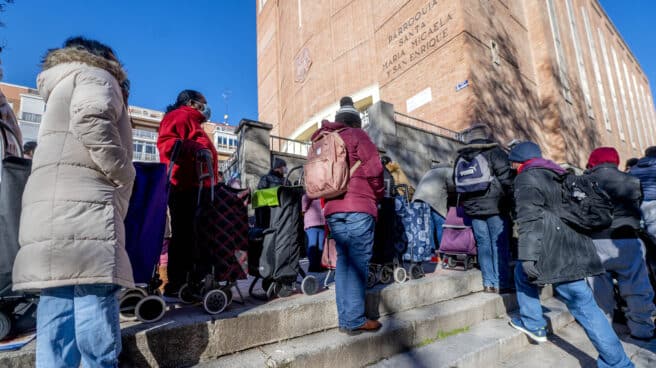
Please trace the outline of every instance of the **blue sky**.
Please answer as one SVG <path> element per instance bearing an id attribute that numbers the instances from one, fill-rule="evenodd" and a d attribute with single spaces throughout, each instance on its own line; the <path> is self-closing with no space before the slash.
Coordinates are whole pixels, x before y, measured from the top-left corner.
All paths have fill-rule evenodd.
<path id="1" fill-rule="evenodd" d="M 0 29 L 0 44 L 7 46 L 2 56 L 6 82 L 34 86 L 40 60 L 47 49 L 60 46 L 65 39 L 72 35 L 83 35 L 103 41 L 113 47 L 124 63 L 132 82 L 131 104 L 161 110 L 174 100 L 179 91 L 186 88 L 197 89 L 205 94 L 213 110 L 213 120 L 221 120 L 225 111 L 229 113 L 231 123 L 235 124 L 243 117 L 257 119 L 256 8 L 255 0 L 189 0 L 185 1 L 159 0 L 15 0 L 0 17 L 7 27 Z M 653 42 L 656 35 L 653 24 L 656 13 L 656 0 L 599 0 L 636 56 L 651 82 L 652 93 L 656 92 L 656 47 Z"/>

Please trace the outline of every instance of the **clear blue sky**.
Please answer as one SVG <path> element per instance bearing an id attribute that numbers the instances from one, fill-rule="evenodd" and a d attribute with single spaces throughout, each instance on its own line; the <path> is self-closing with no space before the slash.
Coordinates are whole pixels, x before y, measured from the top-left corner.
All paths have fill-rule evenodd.
<path id="1" fill-rule="evenodd" d="M 15 0 L 0 16 L 6 28 L 0 28 L 0 44 L 7 46 L 1 55 L 5 82 L 34 87 L 39 68 L 38 64 L 47 49 L 61 46 L 65 39 L 73 35 L 82 35 L 102 41 L 112 47 L 124 64 L 132 84 L 130 104 L 160 110 L 174 101 L 179 91 L 188 88 L 198 90 L 205 94 L 211 107 L 214 121 L 222 121 L 226 106 L 223 94 L 229 90 L 228 109 L 231 124 L 237 124 L 241 117 L 257 119 L 256 4 L 254 0 L 189 0 L 185 1 L 153 0 Z"/>
<path id="2" fill-rule="evenodd" d="M 227 109 L 223 93 L 229 90 L 228 109 L 231 123 L 235 124 L 243 117 L 257 119 L 256 8 L 255 0 L 192 0 L 182 1 L 160 0 L 15 0 L 0 17 L 7 27 L 0 29 L 0 44 L 7 45 L 2 54 L 6 82 L 34 86 L 40 59 L 47 49 L 60 46 L 65 39 L 72 35 L 82 35 L 103 41 L 113 47 L 126 66 L 132 83 L 131 104 L 156 109 L 164 109 L 167 104 L 172 102 L 179 91 L 186 88 L 196 89 L 204 93 L 213 109 L 213 120 L 220 120 Z M 656 15 L 656 0 L 599 0 L 636 56 L 651 82 L 652 93 L 656 93 L 656 54 L 654 22 Z"/>

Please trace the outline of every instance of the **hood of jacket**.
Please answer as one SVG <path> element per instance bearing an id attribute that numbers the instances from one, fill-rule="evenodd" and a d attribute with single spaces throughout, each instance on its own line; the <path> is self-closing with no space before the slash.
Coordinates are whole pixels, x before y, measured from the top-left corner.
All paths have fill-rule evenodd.
<path id="1" fill-rule="evenodd" d="M 641 167 L 645 167 L 656 166 L 656 158 L 650 157 L 642 157 L 638 162 L 636 166 Z"/>
<path id="2" fill-rule="evenodd" d="M 323 120 L 321 126 L 321 128 L 314 133 L 311 138 L 313 142 L 318 136 L 324 132 L 332 132 L 343 129 L 350 128 L 352 128 L 351 127 L 341 122 L 330 122 L 327 120 Z"/>
<path id="3" fill-rule="evenodd" d="M 110 73 L 117 81 L 119 86 L 123 86 L 127 79 L 127 75 L 119 62 L 106 59 L 81 49 L 70 47 L 51 50 L 46 56 L 42 65 L 42 70 L 37 79 L 37 85 L 40 93 L 46 102 L 50 94 L 58 82 L 79 69 L 82 64 L 102 69 Z"/>
<path id="4" fill-rule="evenodd" d="M 483 151 L 491 149 L 499 146 L 499 144 L 487 139 L 477 139 L 457 150 L 458 154 L 467 160 L 471 160 L 479 153 Z"/>

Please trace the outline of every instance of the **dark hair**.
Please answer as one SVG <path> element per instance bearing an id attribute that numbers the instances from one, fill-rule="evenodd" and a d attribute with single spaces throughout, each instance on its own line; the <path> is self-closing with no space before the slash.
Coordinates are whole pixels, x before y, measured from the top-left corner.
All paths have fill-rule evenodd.
<path id="1" fill-rule="evenodd" d="M 28 152 L 32 152 L 36 149 L 37 145 L 38 144 L 34 141 L 29 141 L 23 144 L 23 150 L 26 154 Z"/>
<path id="2" fill-rule="evenodd" d="M 648 157 L 656 157 L 656 146 L 649 146 L 645 151 L 645 156 Z"/>
<path id="3" fill-rule="evenodd" d="M 167 113 L 187 104 L 190 101 L 197 101 L 205 97 L 199 92 L 194 90 L 184 90 L 178 94 L 176 102 L 172 104 L 167 106 L 166 111 Z"/>
<path id="4" fill-rule="evenodd" d="M 383 166 L 385 166 L 392 161 L 390 157 L 386 156 L 382 156 L 381 159 L 381 164 L 382 162 Z"/>
<path id="5" fill-rule="evenodd" d="M 118 61 L 118 60 L 112 48 L 98 41 L 85 38 L 81 36 L 73 37 L 66 40 L 64 44 L 64 48 L 75 48 L 86 51 L 100 57 L 110 60 Z"/>
<path id="6" fill-rule="evenodd" d="M 625 166 L 626 168 L 630 168 L 636 165 L 639 161 L 639 159 L 634 157 L 627 160 Z"/>

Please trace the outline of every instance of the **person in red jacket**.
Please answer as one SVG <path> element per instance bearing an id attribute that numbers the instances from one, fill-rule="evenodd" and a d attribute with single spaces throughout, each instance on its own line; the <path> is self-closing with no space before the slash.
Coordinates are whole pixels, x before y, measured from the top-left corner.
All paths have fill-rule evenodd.
<path id="1" fill-rule="evenodd" d="M 347 192 L 339 197 L 325 200 L 324 214 L 332 236 L 336 240 L 337 262 L 335 279 L 336 287 L 336 300 L 338 312 L 339 330 L 350 335 L 380 330 L 381 325 L 378 321 L 370 320 L 365 317 L 365 291 L 368 267 L 372 252 L 375 222 L 377 215 L 377 201 L 384 196 L 383 166 L 376 147 L 367 134 L 361 128 L 360 114 L 354 107 L 351 97 L 343 97 L 340 101 L 340 108 L 337 112 L 334 123 L 324 121 L 320 130 L 313 135 L 313 139 L 323 132 L 332 132 L 341 130 L 340 135 L 346 145 L 349 166 L 360 160 L 361 165 L 354 171 L 349 180 Z"/>
<path id="2" fill-rule="evenodd" d="M 218 161 L 216 148 L 201 126 L 201 123 L 209 120 L 211 111 L 204 96 L 199 92 L 191 90 L 185 90 L 180 92 L 175 103 L 167 107 L 167 111 L 160 125 L 157 145 L 160 155 L 160 161 L 168 166 L 170 162 L 173 149 L 177 140 L 182 141 L 173 169 L 171 179 L 171 186 L 168 203 L 171 216 L 171 225 L 172 235 L 168 251 L 168 282 L 165 288 L 165 296 L 177 296 L 178 289 L 186 282 L 186 275 L 192 265 L 190 247 L 193 237 L 193 220 L 196 207 L 198 189 L 200 185 L 196 167 L 197 156 L 201 155 L 211 157 L 213 165 L 212 169 L 216 178 Z M 204 181 L 203 186 L 211 186 L 210 181 Z"/>

